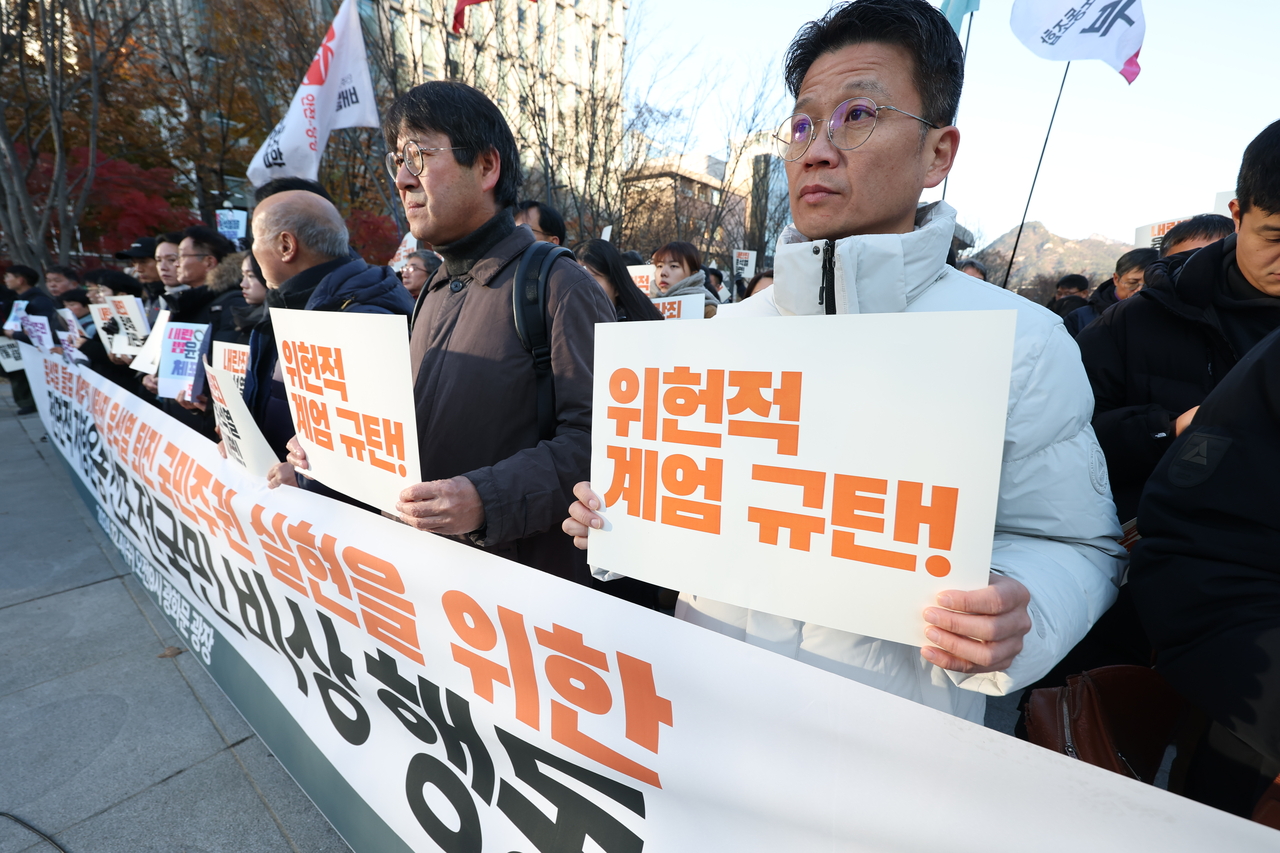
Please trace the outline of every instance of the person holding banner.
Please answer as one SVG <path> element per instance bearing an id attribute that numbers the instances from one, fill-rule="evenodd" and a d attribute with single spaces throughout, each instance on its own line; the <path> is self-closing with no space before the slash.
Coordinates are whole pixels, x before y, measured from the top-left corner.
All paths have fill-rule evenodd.
<path id="1" fill-rule="evenodd" d="M 33 343 L 22 330 L 20 324 L 13 322 L 20 310 L 27 315 L 47 318 L 51 330 L 65 330 L 65 324 L 57 313 L 57 306 L 51 298 L 36 286 L 40 277 L 36 270 L 22 265 L 13 265 L 4 274 L 4 283 L 14 298 L 13 307 L 4 334 L 9 338 L 26 343 Z M 34 399 L 31 395 L 29 383 L 24 371 L 16 371 L 9 374 L 11 385 L 19 415 L 34 414 L 36 410 Z"/>
<path id="2" fill-rule="evenodd" d="M 824 17 L 803 27 L 788 50 L 785 76 L 796 110 L 777 132 L 778 153 L 785 160 L 793 222 L 778 239 L 774 286 L 747 301 L 720 309 L 730 317 L 753 317 L 885 312 L 1017 311 L 1017 321 L 989 585 L 984 589 L 944 591 L 922 614 L 921 647 L 892 643 L 682 593 L 677 617 L 980 724 L 984 718 L 986 695 L 1006 695 L 1038 679 L 1073 646 L 1114 601 L 1124 557 L 1100 448 L 1090 426 L 1094 402 L 1074 345 L 1057 317 L 1025 299 L 946 266 L 957 214 L 944 202 L 919 205 L 922 189 L 940 184 L 954 164 L 960 133 L 952 124 L 961 92 L 964 57 L 947 18 L 924 0 L 857 0 L 833 7 Z M 600 497 L 582 482 L 563 528 L 583 548 L 590 529 L 602 526 Z"/>
<path id="3" fill-rule="evenodd" d="M 409 315 L 414 304 L 389 267 L 374 267 L 358 257 L 351 257 L 348 231 L 334 204 L 307 190 L 287 190 L 267 197 L 255 208 L 252 225 L 254 240 L 252 251 L 262 271 L 268 291 L 266 304 L 271 307 L 320 311 L 398 314 Z M 286 459 L 288 441 L 296 432 L 286 397 L 273 328 L 269 316 L 251 333 L 249 362 L 243 397 L 261 431 L 280 459 Z M 274 484 L 297 485 L 292 469 L 286 466 L 273 474 Z"/>

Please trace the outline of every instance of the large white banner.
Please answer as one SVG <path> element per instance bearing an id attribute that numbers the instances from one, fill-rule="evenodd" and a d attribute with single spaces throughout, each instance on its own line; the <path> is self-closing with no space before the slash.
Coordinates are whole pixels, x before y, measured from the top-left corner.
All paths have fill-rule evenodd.
<path id="1" fill-rule="evenodd" d="M 1016 37 L 1036 55 L 1046 59 L 1062 61 L 1097 59 L 1104 61 L 1131 83 L 1140 73 L 1138 58 L 1145 34 L 1145 21 L 1140 0 L 1015 0 L 1011 13 L 1010 24 Z"/>
<path id="2" fill-rule="evenodd" d="M 968 853 L 1029 846 L 1038 851 L 1274 851 L 1276 832 L 822 671 L 294 487 L 269 490 L 200 436 L 94 373 L 69 367 L 24 345 L 32 389 L 51 443 L 65 458 L 103 528 L 182 638 L 272 751 L 357 853 L 440 851 L 554 853 L 666 851 L 942 851 Z"/>
<path id="3" fill-rule="evenodd" d="M 401 490 L 420 481 L 421 473 L 406 318 L 397 315 L 270 309 L 285 388 L 300 444 L 307 453 L 310 476 L 346 495 L 394 514 Z"/>
<path id="4" fill-rule="evenodd" d="M 343 1 L 286 113 L 254 156 L 247 170 L 247 178 L 258 187 L 275 178 L 293 176 L 316 179 L 321 158 L 331 131 L 351 127 L 378 127 L 379 123 L 356 0 Z"/>
<path id="5" fill-rule="evenodd" d="M 987 585 L 1006 416 L 1015 312 L 966 312 L 962 323 L 952 314 L 881 314 L 727 320 L 704 324 L 608 324 L 597 327 L 593 425 L 592 480 L 605 502 L 606 528 L 591 532 L 589 558 L 593 566 L 717 600 L 914 646 L 925 642 L 923 612 L 944 589 L 978 589 Z"/>

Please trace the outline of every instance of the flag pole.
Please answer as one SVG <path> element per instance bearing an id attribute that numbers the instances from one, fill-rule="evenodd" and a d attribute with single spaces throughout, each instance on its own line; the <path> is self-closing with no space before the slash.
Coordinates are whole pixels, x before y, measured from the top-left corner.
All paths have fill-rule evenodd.
<path id="1" fill-rule="evenodd" d="M 1064 73 L 1042 149 L 1037 165 L 1024 211 L 1010 256 L 1009 262 L 1003 282 L 1002 287 L 1007 289 L 1016 254 L 1038 176 L 1043 160 L 1064 87 L 1071 63 L 1068 60 Z"/>
<path id="2" fill-rule="evenodd" d="M 969 45 L 969 39 L 971 34 L 973 19 L 976 12 L 969 12 L 965 41 L 963 48 L 962 59 L 962 69 L 967 69 L 967 60 Z M 941 199 L 945 200 L 949 179 L 949 174 L 944 180 L 942 191 Z"/>

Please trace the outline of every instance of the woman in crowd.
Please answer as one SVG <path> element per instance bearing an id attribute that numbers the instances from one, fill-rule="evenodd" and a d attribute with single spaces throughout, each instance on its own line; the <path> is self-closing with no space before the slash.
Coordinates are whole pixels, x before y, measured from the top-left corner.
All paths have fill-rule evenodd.
<path id="1" fill-rule="evenodd" d="M 653 262 L 656 268 L 656 284 L 659 292 L 653 298 L 671 298 L 696 294 L 704 296 L 704 317 L 709 318 L 715 315 L 718 302 L 704 286 L 705 275 L 701 268 L 701 259 L 697 250 L 692 244 L 681 241 L 673 241 L 659 248 L 653 255 Z"/>
<path id="2" fill-rule="evenodd" d="M 644 320 L 662 320 L 662 315 L 647 296 L 635 285 L 618 250 L 605 240 L 593 239 L 588 242 L 579 254 L 584 268 L 590 273 L 613 303 L 619 321 Z"/>
<path id="3" fill-rule="evenodd" d="M 265 302 L 267 291 L 266 286 L 255 268 L 251 252 L 244 252 L 240 264 L 240 289 L 246 304 L 232 309 L 235 327 L 241 336 L 240 343 L 247 343 L 252 329 L 268 316 Z"/>
<path id="4" fill-rule="evenodd" d="M 773 285 L 773 269 L 768 269 L 758 272 L 749 282 L 743 296 L 743 300 L 757 294 Z"/>

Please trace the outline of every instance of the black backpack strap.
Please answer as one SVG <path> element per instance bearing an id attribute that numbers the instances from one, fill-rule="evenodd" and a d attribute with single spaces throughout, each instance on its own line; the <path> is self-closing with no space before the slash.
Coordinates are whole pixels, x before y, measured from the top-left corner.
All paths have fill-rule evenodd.
<path id="1" fill-rule="evenodd" d="M 521 256 L 512 288 L 513 314 L 517 334 L 524 348 L 532 354 L 537 388 L 537 414 L 540 440 L 548 440 L 554 437 L 556 429 L 555 396 L 552 370 L 549 320 L 547 314 L 548 279 L 552 265 L 561 256 L 574 257 L 571 250 L 540 241 L 532 244 Z"/>

